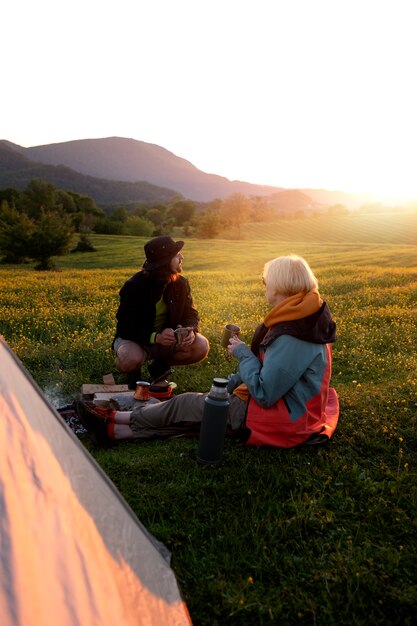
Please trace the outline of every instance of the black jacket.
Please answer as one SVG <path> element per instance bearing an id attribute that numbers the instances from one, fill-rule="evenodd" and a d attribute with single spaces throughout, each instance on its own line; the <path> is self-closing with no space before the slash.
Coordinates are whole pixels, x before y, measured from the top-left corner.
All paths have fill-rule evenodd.
<path id="1" fill-rule="evenodd" d="M 133 341 L 141 345 L 149 345 L 151 335 L 155 330 L 156 303 L 160 300 L 163 292 L 163 299 L 167 306 L 167 318 L 165 327 L 174 329 L 179 326 L 190 326 L 197 332 L 199 324 L 198 312 L 194 307 L 190 286 L 187 279 L 179 275 L 177 280 L 165 286 L 163 282 L 157 281 L 151 276 L 143 271 L 139 271 L 124 284 L 119 293 L 120 303 L 116 316 L 117 320 L 116 336 Z"/>

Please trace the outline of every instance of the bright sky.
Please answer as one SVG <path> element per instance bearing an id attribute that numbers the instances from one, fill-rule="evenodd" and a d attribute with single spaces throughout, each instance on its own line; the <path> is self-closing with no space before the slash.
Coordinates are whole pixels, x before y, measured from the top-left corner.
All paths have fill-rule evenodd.
<path id="1" fill-rule="evenodd" d="M 320 188 L 379 193 L 390 196 L 417 198 L 417 69 L 416 0 L 74 0 L 65 3 L 54 0 L 11 0 L 0 4 L 1 93 L 0 106 L 0 138 L 26 147 L 78 139 L 121 136 L 157 144 L 192 162 L 198 169 L 235 179 L 290 188 Z"/>

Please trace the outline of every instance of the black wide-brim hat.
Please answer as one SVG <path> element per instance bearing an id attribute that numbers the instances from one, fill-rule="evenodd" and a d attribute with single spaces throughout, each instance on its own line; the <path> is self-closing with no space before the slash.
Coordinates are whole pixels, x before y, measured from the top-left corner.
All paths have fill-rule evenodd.
<path id="1" fill-rule="evenodd" d="M 146 257 L 143 267 L 146 270 L 154 270 L 170 262 L 171 259 L 181 250 L 184 245 L 184 241 L 179 241 L 175 242 L 170 236 L 160 236 L 151 240 L 145 244 L 144 249 Z"/>

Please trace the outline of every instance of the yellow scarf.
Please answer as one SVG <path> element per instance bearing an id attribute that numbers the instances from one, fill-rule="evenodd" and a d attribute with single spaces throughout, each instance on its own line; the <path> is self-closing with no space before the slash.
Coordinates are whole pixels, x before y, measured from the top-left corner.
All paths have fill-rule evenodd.
<path id="1" fill-rule="evenodd" d="M 265 317 L 263 322 L 266 327 L 269 328 L 281 322 L 300 319 L 316 313 L 320 308 L 323 302 L 317 288 L 315 287 L 307 292 L 302 291 L 285 299 L 274 307 Z M 246 401 L 249 397 L 249 393 L 246 385 L 243 383 L 233 391 L 233 394 Z"/>

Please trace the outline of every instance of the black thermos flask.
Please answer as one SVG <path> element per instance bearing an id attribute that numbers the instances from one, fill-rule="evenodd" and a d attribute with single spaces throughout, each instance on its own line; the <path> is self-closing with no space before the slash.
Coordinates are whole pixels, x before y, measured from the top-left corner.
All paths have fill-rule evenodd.
<path id="1" fill-rule="evenodd" d="M 200 432 L 197 460 L 200 464 L 207 465 L 217 465 L 221 460 L 225 435 L 229 405 L 229 401 L 227 389 L 228 380 L 223 378 L 214 378 L 209 394 L 206 398 Z"/>

